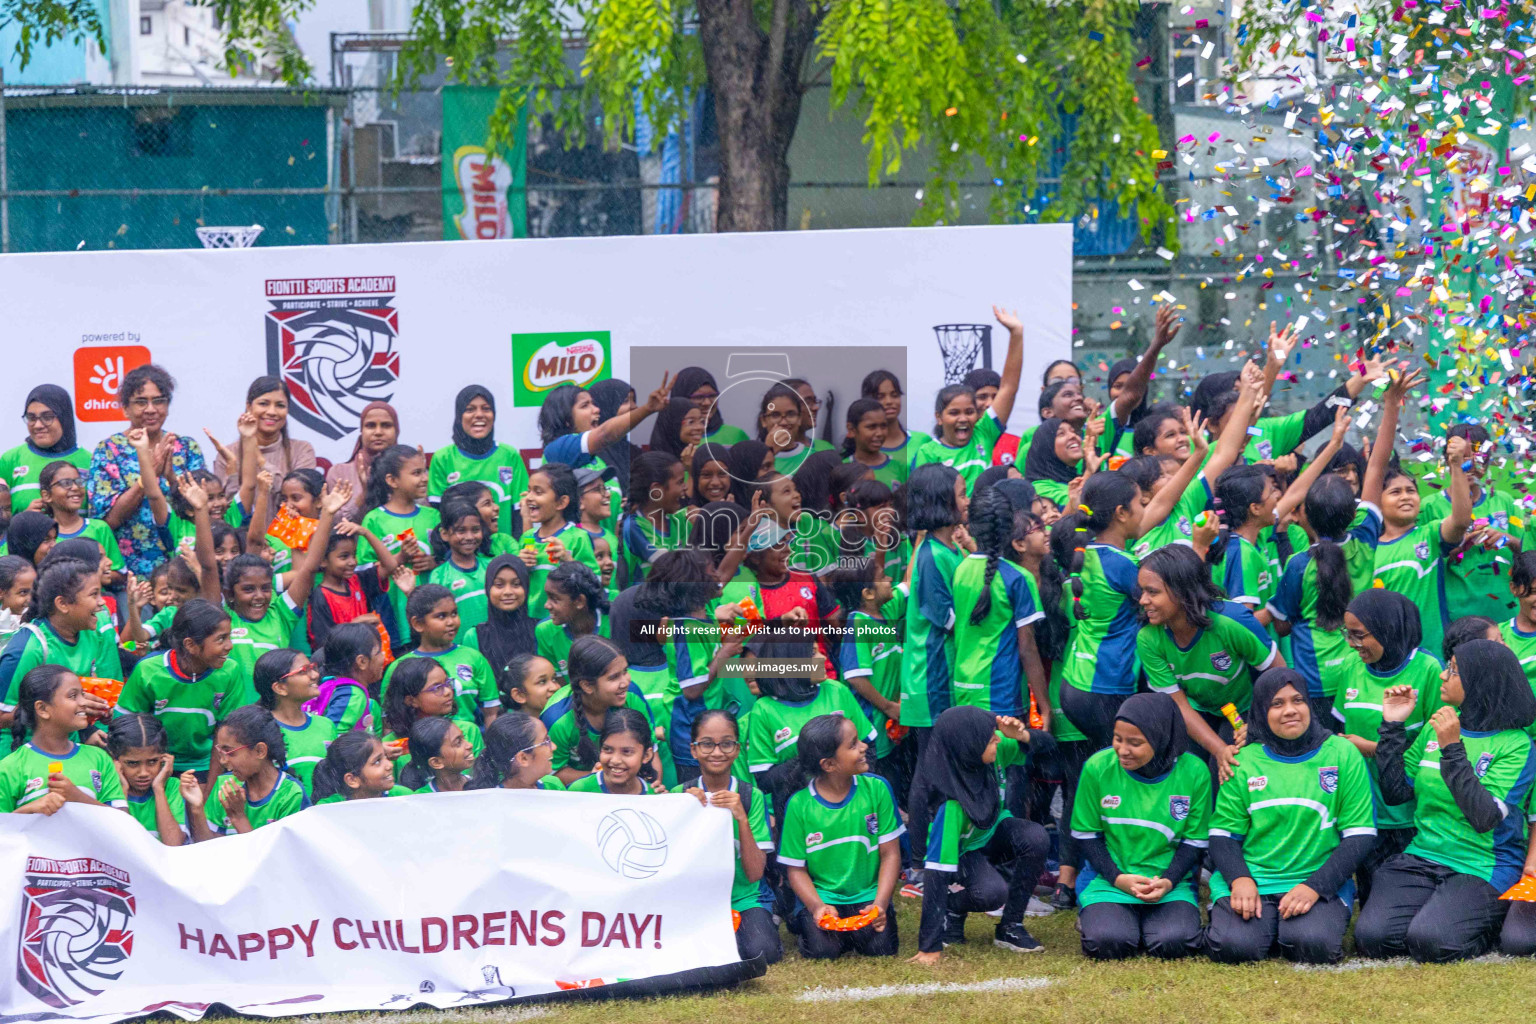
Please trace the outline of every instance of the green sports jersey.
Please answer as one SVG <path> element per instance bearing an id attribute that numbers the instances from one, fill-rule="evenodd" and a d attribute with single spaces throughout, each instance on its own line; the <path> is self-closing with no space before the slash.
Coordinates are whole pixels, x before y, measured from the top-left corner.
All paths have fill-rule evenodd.
<path id="1" fill-rule="evenodd" d="M 1508 579 L 1513 560 L 1512 552 L 1506 546 L 1490 550 L 1474 547 L 1447 558 L 1445 583 L 1448 604 L 1453 618 L 1476 614 L 1501 622 L 1514 612 L 1515 600 L 1508 590 Z M 1507 533 L 1529 546 L 1536 538 L 1526 522 L 1527 512 L 1510 493 L 1485 489 L 1473 508 L 1473 531 L 1486 527 Z M 1442 491 L 1427 498 L 1422 503 L 1419 518 L 1421 524 L 1440 521 L 1451 515 L 1449 495 Z"/>
<path id="2" fill-rule="evenodd" d="M 783 452 L 776 453 L 774 457 L 774 467 L 777 473 L 787 476 L 793 476 L 799 469 L 809 455 L 818 449 L 814 446 L 800 444 Z M 824 445 L 826 442 L 818 442 Z"/>
<path id="3" fill-rule="evenodd" d="M 907 466 L 899 459 L 886 455 L 882 463 L 870 467 L 873 477 L 893 490 L 897 487 L 904 484 L 907 478 Z"/>
<path id="4" fill-rule="evenodd" d="M 716 430 L 705 435 L 704 440 L 711 443 L 728 446 L 749 439 L 747 433 L 742 429 L 731 424 L 722 422 Z"/>
<path id="5" fill-rule="evenodd" d="M 874 729 L 852 692 L 844 683 L 834 681 L 820 683 L 817 694 L 810 701 L 796 702 L 766 697 L 758 700 L 747 720 L 746 741 L 749 768 L 755 774 L 793 758 L 800 730 L 812 719 L 827 714 L 840 714 L 852 721 L 860 738 L 871 745 L 875 740 Z"/>
<path id="6" fill-rule="evenodd" d="M 156 803 L 152 790 L 141 796 L 136 796 L 125 792 L 126 810 L 150 833 L 158 835 L 159 831 L 157 817 Z M 164 786 L 167 805 L 173 818 L 181 828 L 184 836 L 190 836 L 185 800 L 181 792 L 179 777 L 172 775 L 165 780 Z"/>
<path id="7" fill-rule="evenodd" d="M 68 754 L 60 755 L 45 753 L 28 741 L 0 760 L 0 813 L 13 811 L 48 793 L 48 779 L 50 764 L 60 763 L 62 773 L 77 787 L 104 805 L 120 808 L 127 806 L 120 779 L 110 756 L 101 748 L 85 744 L 74 744 Z"/>
<path id="8" fill-rule="evenodd" d="M 260 802 L 246 800 L 246 816 L 253 830 L 298 812 L 311 804 L 302 785 L 291 774 L 279 773 L 278 780 L 271 792 Z M 209 790 L 205 806 L 205 813 L 209 828 L 215 835 L 234 835 L 237 831 L 228 818 L 218 794 L 230 786 L 238 787 L 242 785 L 236 777 L 226 773 L 219 776 Z"/>
<path id="9" fill-rule="evenodd" d="M 217 724 L 236 708 L 255 703 L 257 698 L 252 682 L 232 657 L 217 669 L 194 678 L 183 674 L 176 666 L 174 652 L 160 652 L 139 661 L 122 691 L 114 714 L 143 713 L 152 714 L 164 724 L 168 737 L 168 752 L 175 756 L 175 772 L 208 769 L 210 753 Z"/>
<path id="10" fill-rule="evenodd" d="M 1370 780 L 1363 756 L 1349 741 L 1332 734 L 1314 752 L 1295 758 L 1281 757 L 1260 744 L 1243 747 L 1234 776 L 1218 788 L 1209 835 L 1243 840 L 1243 857 L 1261 895 L 1282 894 L 1305 881 L 1323 865 L 1344 836 L 1375 835 Z M 1230 895 L 1230 885 L 1218 872 L 1211 877 L 1211 901 Z"/>
<path id="11" fill-rule="evenodd" d="M 1033 574 L 1008 561 L 998 561 L 989 584 L 987 577 L 988 556 L 976 552 L 962 559 L 951 582 L 955 619 L 954 631 L 955 666 L 951 701 L 953 705 L 973 705 L 1000 715 L 1027 716 L 1029 703 L 1020 656 L 1018 629 L 1045 619 Z M 971 621 L 983 593 L 990 594 L 990 606 L 979 624 Z"/>
<path id="12" fill-rule="evenodd" d="M 608 794 L 605 777 L 601 771 L 596 771 L 589 775 L 584 776 L 574 781 L 565 789 L 569 792 L 579 792 Z M 633 795 L 655 795 L 655 790 L 646 782 L 640 779 L 640 792 Z"/>
<path id="13" fill-rule="evenodd" d="M 184 517 L 173 512 L 169 516 L 167 522 L 160 527 L 164 534 L 169 540 L 168 549 L 174 550 L 182 546 L 183 541 L 195 542 L 196 528 L 194 519 Z M 225 523 L 238 531 L 243 538 L 250 521 L 237 500 L 230 504 L 222 518 Z M 275 556 L 280 548 L 284 553 L 288 551 L 287 545 L 267 534 L 266 542 L 273 547 Z M 291 556 L 288 556 L 288 565 L 281 569 L 277 569 L 274 560 L 274 571 L 285 571 L 291 564 Z"/>
<path id="14" fill-rule="evenodd" d="M 599 568 L 592 550 L 590 535 L 576 523 L 566 522 L 558 531 L 548 535 L 541 535 L 537 526 L 525 531 L 519 545 L 524 548 L 533 547 L 539 549 L 538 562 L 531 568 L 528 598 L 528 614 L 536 620 L 544 617 L 544 583 L 555 566 L 541 548 L 549 540 L 558 539 L 571 560 L 583 563 L 595 574 L 599 574 Z"/>
<path id="15" fill-rule="evenodd" d="M 556 775 L 547 775 L 542 778 L 535 784 L 534 788 L 543 791 L 549 791 L 562 792 L 568 790 L 565 785 Z"/>
<path id="16" fill-rule="evenodd" d="M 866 678 L 874 690 L 885 699 L 895 702 L 900 700 L 902 647 L 900 630 L 906 602 L 904 592 L 900 589 L 882 610 L 879 618 L 857 610 L 848 615 L 846 634 L 841 646 L 837 665 L 844 680 Z M 875 730 L 875 758 L 883 758 L 889 754 L 893 745 L 886 731 L 887 717 L 855 692 L 855 699 Z"/>
<path id="17" fill-rule="evenodd" d="M 1151 780 L 1124 769 L 1112 748 L 1093 753 L 1082 769 L 1071 813 L 1071 834 L 1080 841 L 1102 837 L 1117 867 L 1124 873 L 1156 877 L 1168 868 L 1179 845 L 1206 848 L 1211 820 L 1211 772 L 1203 760 L 1192 753 L 1181 753 L 1170 772 Z M 1082 905 L 1108 902 L 1135 905 L 1142 901 L 1115 887 L 1114 880 L 1098 875 L 1090 865 L 1079 874 L 1076 886 Z M 1160 900 L 1198 903 L 1198 870 L 1181 880 Z"/>
<path id="18" fill-rule="evenodd" d="M 180 610 L 178 605 L 169 605 L 153 613 L 150 618 L 143 620 L 142 625 L 152 640 L 158 637 L 169 628 L 176 614 Z"/>
<path id="19" fill-rule="evenodd" d="M 555 666 L 557 674 L 564 684 L 568 684 L 567 676 L 569 653 L 576 638 L 571 632 L 569 626 L 555 623 L 549 617 L 539 621 L 535 627 L 536 648 L 538 655 L 548 660 Z M 594 612 L 596 622 L 592 635 L 610 637 L 611 623 L 600 611 Z"/>
<path id="20" fill-rule="evenodd" d="M 1123 550 L 1101 543 L 1090 543 L 1085 550 L 1080 578 L 1084 587 L 1080 604 L 1088 617 L 1078 620 L 1068 608 L 1069 619 L 1074 626 L 1064 657 L 1063 682 L 1086 692 L 1130 695 L 1134 692 L 1137 674 L 1136 658 L 1140 588 L 1137 582 L 1138 569 L 1135 560 Z"/>
<path id="21" fill-rule="evenodd" d="M 62 665 L 78 675 L 122 679 L 122 674 L 115 636 L 108 621 L 107 630 L 81 631 L 73 644 L 65 642 L 45 618 L 23 626 L 13 634 L 0 655 L 0 712 L 14 711 L 21 682 L 28 672 L 42 664 Z M 11 750 L 12 739 L 9 729 L 0 730 L 0 753 Z"/>
<path id="22" fill-rule="evenodd" d="M 1069 497 L 1069 483 L 1045 479 L 1037 479 L 1030 482 L 1038 497 L 1045 498 L 1055 504 L 1059 510 L 1066 511 Z"/>
<path id="23" fill-rule="evenodd" d="M 592 770 L 599 747 L 601 727 L 592 727 L 585 713 L 575 701 L 567 701 L 563 712 L 551 721 L 546 717 L 549 738 L 553 745 L 551 771 L 556 772 L 568 766 L 584 772 Z M 654 730 L 654 723 L 647 700 L 632 685 L 626 694 L 625 706 L 644 715 Z M 582 748 L 583 736 L 587 739 L 592 758 L 585 757 Z M 561 694 L 557 692 L 545 709 L 553 708 Z"/>
<path id="24" fill-rule="evenodd" d="M 1287 564 L 1274 599 L 1268 606 L 1274 618 L 1291 624 L 1291 664 L 1307 681 L 1309 698 L 1333 697 L 1336 693 L 1340 667 L 1350 658 L 1356 657 L 1348 645 L 1342 626 L 1328 631 L 1317 627 L 1318 566 L 1310 546 L 1296 550 Z M 1375 572 L 1375 551 L 1382 526 L 1380 510 L 1375 504 L 1362 502 L 1360 506 L 1367 514 L 1338 543 L 1342 551 L 1353 594 L 1361 594 L 1371 587 Z"/>
<path id="25" fill-rule="evenodd" d="M 995 413 L 990 408 L 976 420 L 970 441 L 956 447 L 945 444 L 941 437 L 931 438 L 911 455 L 911 469 L 915 470 L 924 465 L 937 463 L 947 465 L 956 470 L 965 481 L 967 492 L 973 490 L 977 478 L 992 465 L 992 451 L 1003 431 Z"/>
<path id="26" fill-rule="evenodd" d="M 1276 593 L 1279 577 L 1278 563 L 1265 549 L 1234 532 L 1230 537 L 1221 565 L 1213 574 L 1229 600 L 1255 612 L 1265 609 Z"/>
<path id="27" fill-rule="evenodd" d="M 293 549 L 284 541 L 269 534 L 265 538 L 265 543 L 272 553 L 271 564 L 274 573 L 280 575 L 291 570 L 294 564 Z M 371 546 L 365 543 L 359 545 L 359 556 L 362 552 L 361 548 L 366 548 L 372 554 Z"/>
<path id="28" fill-rule="evenodd" d="M 483 555 L 477 555 L 473 568 L 467 570 L 458 565 L 451 555 L 433 569 L 427 578 L 427 582 L 446 587 L 454 597 L 460 618 L 460 625 L 456 640 L 462 644 L 478 625 L 486 621 L 488 613 L 487 597 L 485 591 L 485 573 L 491 559 Z"/>
<path id="29" fill-rule="evenodd" d="M 1192 538 L 1195 519 L 1207 508 L 1212 498 L 1209 483 L 1203 474 L 1194 479 L 1187 487 L 1174 505 L 1167 518 L 1155 525 L 1143 524 L 1143 532 L 1134 545 L 1133 552 L 1137 561 L 1143 560 L 1154 551 L 1169 544 L 1180 543 L 1190 544 Z"/>
<path id="30" fill-rule="evenodd" d="M 443 668 L 455 690 L 456 710 L 453 717 L 456 721 L 480 722 L 482 708 L 498 708 L 500 704 L 494 673 L 485 657 L 477 651 L 463 644 L 456 644 L 445 651 L 431 652 L 418 649 L 397 659 L 386 672 L 381 693 L 387 694 L 391 679 L 401 663 L 412 658 L 432 658 Z"/>
<path id="31" fill-rule="evenodd" d="M 954 611 L 951 582 L 965 553 L 930 536 L 925 538 L 914 553 L 910 583 L 910 594 L 904 619 L 901 682 L 901 724 L 908 726 L 931 726 L 936 718 L 949 707 L 952 665 L 955 653 L 953 643 Z"/>
<path id="32" fill-rule="evenodd" d="M 1307 410 L 1303 409 L 1283 416 L 1259 418 L 1249 430 L 1249 438 L 1244 453 L 1245 461 L 1264 461 L 1287 455 L 1303 442 L 1305 432 L 1304 423 Z"/>
<path id="33" fill-rule="evenodd" d="M 0 484 L 9 487 L 12 513 L 22 511 L 32 502 L 40 498 L 40 477 L 42 469 L 54 461 L 65 461 L 76 467 L 84 479 L 90 470 L 92 452 L 78 447 L 62 454 L 41 453 L 27 441 L 0 455 Z"/>
<path id="34" fill-rule="evenodd" d="M 1381 672 L 1357 658 L 1347 659 L 1340 671 L 1342 675 L 1334 714 L 1342 717 L 1344 733 L 1372 741 L 1377 739 L 1382 718 L 1382 699 L 1387 688 L 1405 683 L 1418 691 L 1417 704 L 1404 725 L 1411 734 L 1425 726 L 1429 718 L 1440 706 L 1440 662 L 1424 650 L 1418 649 L 1395 671 Z M 1399 805 L 1388 804 L 1382 799 L 1375 759 L 1366 760 L 1371 780 L 1377 828 L 1384 829 L 1411 828 L 1414 808 L 1412 802 Z"/>
<path id="35" fill-rule="evenodd" d="M 1235 602 L 1225 601 L 1214 603 L 1208 613 L 1209 627 L 1197 631 L 1186 647 L 1179 644 L 1168 627 L 1145 625 L 1137 633 L 1137 653 L 1151 690 L 1170 694 L 1183 690 L 1193 708 L 1211 715 L 1220 715 L 1222 706 L 1230 702 L 1245 714 L 1251 703 L 1253 678 L 1275 663 L 1278 647 L 1250 612 Z"/>
<path id="36" fill-rule="evenodd" d="M 890 784 L 880 776 L 868 774 L 853 777 L 849 793 L 840 803 L 832 803 L 819 794 L 814 782 L 790 796 L 784 816 L 778 860 L 782 866 L 805 868 L 823 903 L 841 905 L 860 905 L 872 901 L 878 893 L 879 845 L 898 839 L 906 831 L 898 815 Z"/>
<path id="37" fill-rule="evenodd" d="M 1061 693 L 1064 662 L 1059 660 L 1051 664 L 1051 673 L 1048 686 L 1051 709 L 1050 730 L 1052 736 L 1060 742 L 1074 742 L 1088 739 L 1066 716 L 1061 707 Z"/>
<path id="38" fill-rule="evenodd" d="M 1480 785 L 1507 811 L 1502 821 L 1489 832 L 1479 832 L 1470 826 L 1441 775 L 1441 748 L 1432 728 L 1422 728 L 1404 756 L 1404 769 L 1414 788 L 1415 804 L 1413 824 L 1417 831 L 1405 852 L 1457 871 L 1484 879 L 1501 893 L 1520 878 L 1526 854 L 1527 821 L 1524 813 L 1536 768 L 1536 756 L 1530 736 L 1521 729 L 1488 733 L 1461 730 L 1461 743 Z"/>
<path id="39" fill-rule="evenodd" d="M 1503 641 L 1517 656 L 1528 680 L 1536 692 L 1536 632 L 1525 632 L 1518 627 L 1518 617 L 1511 619 L 1500 626 L 1500 633 Z"/>
<path id="40" fill-rule="evenodd" d="M 467 719 L 452 718 L 453 724 L 459 728 L 466 741 L 470 746 L 472 755 L 478 759 L 484 748 L 483 732 L 475 722 Z M 409 738 L 400 736 L 391 731 L 386 730 L 383 739 L 385 743 L 397 743 Z M 422 792 L 423 788 L 419 787 L 412 792 Z M 432 792 L 436 792 L 434 783 L 433 787 Z M 400 768 L 405 768 L 403 763 Z"/>
<path id="41" fill-rule="evenodd" d="M 733 827 L 733 847 L 735 851 L 735 869 L 732 888 L 732 909 L 738 912 L 763 906 L 764 900 L 760 881 L 751 881 L 746 876 L 741 857 L 741 839 L 739 827 Z M 771 853 L 775 848 L 768 822 L 768 797 L 759 787 L 752 787 L 746 811 L 752 838 L 758 848 L 766 853 Z M 729 790 L 740 793 L 740 781 L 733 777 L 729 781 Z"/>
<path id="42" fill-rule="evenodd" d="M 928 434 L 918 430 L 907 430 L 907 440 L 900 445 L 883 446 L 881 450 L 896 462 L 900 482 L 905 483 L 909 476 L 915 454 L 932 438 Z"/>
<path id="43" fill-rule="evenodd" d="M 633 512 L 626 514 L 621 520 L 619 533 L 622 547 L 621 561 L 629 585 L 642 582 L 651 562 L 663 552 L 684 547 L 690 534 L 686 523 L 686 510 L 681 510 L 678 514 L 664 518 L 664 528 L 659 530 L 649 516 Z"/>
<path id="44" fill-rule="evenodd" d="M 397 555 L 401 552 L 403 535 L 410 530 L 422 551 L 429 551 L 431 534 L 439 525 L 439 513 L 434 507 L 419 504 L 413 513 L 403 515 L 392 511 L 383 505 L 368 511 L 363 518 L 362 525 L 377 537 L 391 554 Z M 357 559 L 360 566 L 377 560 L 377 555 L 371 543 L 362 542 L 357 545 Z"/>
<path id="45" fill-rule="evenodd" d="M 794 520 L 794 527 L 788 540 L 790 547 L 789 568 L 820 576 L 837 569 L 840 549 L 837 533 L 830 521 L 804 511 Z"/>
<path id="46" fill-rule="evenodd" d="M 338 734 L 334 724 L 325 716 L 305 712 L 305 725 L 297 727 L 278 721 L 285 742 L 288 767 L 300 782 L 306 795 L 312 792 L 312 776 L 316 766 L 323 759 L 330 744 Z"/>
<path id="47" fill-rule="evenodd" d="M 95 541 L 109 559 L 112 570 L 122 572 L 125 567 L 125 562 L 114 533 L 104 520 L 88 518 L 83 518 L 80 528 L 70 534 L 60 530 L 57 535 L 58 541 L 80 538 Z"/>
<path id="48" fill-rule="evenodd" d="M 1454 546 L 1444 544 L 1441 535 L 1441 521 L 1423 522 L 1398 538 L 1377 540 L 1374 565 L 1375 581 L 1385 588 L 1407 597 L 1419 610 L 1422 633 L 1421 647 L 1437 653 L 1442 649 L 1444 630 L 1451 619 L 1446 590 L 1444 554 L 1454 550 Z"/>
<path id="49" fill-rule="evenodd" d="M 415 791 L 398 784 L 392 786 L 389 790 L 379 796 L 381 798 L 415 795 Z M 336 793 L 314 802 L 314 806 L 318 806 L 344 802 L 349 799 L 345 794 Z M 365 799 L 363 796 L 352 799 Z"/>
<path id="50" fill-rule="evenodd" d="M 294 646 L 294 634 L 303 632 L 303 620 L 301 612 L 286 593 L 274 593 L 262 618 L 254 621 L 247 619 L 226 605 L 232 623 L 231 636 L 232 644 L 229 660 L 237 665 L 246 680 L 252 680 L 255 662 L 263 655 L 271 651 Z"/>
<path id="51" fill-rule="evenodd" d="M 985 847 L 991 840 L 998 826 L 1003 820 L 1013 815 L 1001 805 L 990 827 L 980 828 L 969 818 L 959 801 L 950 799 L 940 804 L 929 825 L 924 865 L 926 869 L 954 873 L 959 871 L 961 857 L 966 853 Z M 1002 791 L 1002 770 L 1014 765 L 1023 765 L 1027 759 L 1027 750 L 1014 739 L 997 735 L 997 755 L 993 767 L 999 774 L 999 790 Z"/>
<path id="52" fill-rule="evenodd" d="M 434 452 L 429 466 L 428 493 L 438 499 L 450 486 L 467 481 L 484 483 L 491 491 L 498 505 L 497 533 L 508 534 L 511 529 L 511 514 L 520 496 L 528 489 L 529 483 L 526 466 L 520 453 L 510 445 L 498 444 L 482 457 L 465 454 L 456 445 L 449 445 Z"/>

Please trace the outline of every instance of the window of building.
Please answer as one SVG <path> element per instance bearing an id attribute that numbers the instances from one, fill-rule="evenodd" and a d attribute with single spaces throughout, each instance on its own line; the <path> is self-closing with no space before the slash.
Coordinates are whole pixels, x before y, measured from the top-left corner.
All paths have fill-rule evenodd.
<path id="1" fill-rule="evenodd" d="M 141 16 L 139 20 L 139 31 L 141 35 L 148 35 L 152 34 L 152 18 L 149 16 Z"/>

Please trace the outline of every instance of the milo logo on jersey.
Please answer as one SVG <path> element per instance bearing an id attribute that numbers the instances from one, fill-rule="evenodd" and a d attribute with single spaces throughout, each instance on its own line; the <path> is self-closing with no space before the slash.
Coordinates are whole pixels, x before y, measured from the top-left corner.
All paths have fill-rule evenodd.
<path id="1" fill-rule="evenodd" d="M 1248 787 L 1251 793 L 1264 790 L 1267 786 L 1268 781 L 1267 776 L 1253 776 L 1248 779 Z"/>
<path id="2" fill-rule="evenodd" d="M 1320 787 L 1324 792 L 1330 794 L 1336 792 L 1338 784 L 1339 770 L 1337 766 L 1328 766 L 1318 768 L 1318 779 Z"/>
<path id="3" fill-rule="evenodd" d="M 822 842 L 824 834 L 818 831 L 807 834 L 805 841 L 807 848 L 811 847 Z"/>
<path id="4" fill-rule="evenodd" d="M 130 926 L 137 907 L 129 886 L 130 874 L 114 866 L 92 858 L 61 860 L 28 856 L 23 879 L 23 898 L 17 954 L 16 979 L 23 989 L 48 1006 L 62 1011 L 102 992 L 106 984 L 121 977 L 123 964 L 132 953 L 134 936 Z"/>
<path id="5" fill-rule="evenodd" d="M 1169 812 L 1172 819 L 1176 821 L 1182 821 L 1188 818 L 1191 806 L 1191 797 L 1186 795 L 1174 795 L 1169 797 Z"/>
<path id="6" fill-rule="evenodd" d="M 1101 798 L 1101 809 L 1115 809 L 1119 807 L 1121 803 L 1121 796 L 1110 794 Z"/>

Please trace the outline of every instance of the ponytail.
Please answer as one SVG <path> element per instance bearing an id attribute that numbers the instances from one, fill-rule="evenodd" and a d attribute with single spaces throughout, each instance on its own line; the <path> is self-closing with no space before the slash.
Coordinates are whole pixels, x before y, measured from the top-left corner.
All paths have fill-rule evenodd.
<path id="1" fill-rule="evenodd" d="M 382 747 L 381 741 L 369 732 L 352 730 L 336 738 L 328 747 L 325 757 L 317 764 L 312 776 L 312 798 L 315 803 L 338 794 L 345 799 L 351 796 L 345 780 L 347 774 L 359 775 L 376 750 Z"/>
<path id="2" fill-rule="evenodd" d="M 363 500 L 363 512 L 384 506 L 392 498 L 393 488 L 388 482 L 388 477 L 393 476 L 398 478 L 405 463 L 410 459 L 422 455 L 414 447 L 396 444 L 387 449 L 373 460 L 370 467 Z"/>
<path id="3" fill-rule="evenodd" d="M 1331 631 L 1341 628 L 1345 611 L 1354 594 L 1343 549 L 1337 540 L 1346 534 L 1355 512 L 1356 498 L 1350 485 L 1341 476 L 1326 474 L 1312 484 L 1303 501 L 1308 523 L 1318 540 L 1309 548 L 1317 568 L 1317 599 L 1315 625 L 1319 628 Z"/>
<path id="4" fill-rule="evenodd" d="M 151 714 L 141 713 L 117 714 L 111 719 L 107 732 L 107 751 L 114 759 L 121 758 L 131 749 L 146 748 L 157 750 L 164 755 L 168 749 L 168 734 L 162 722 Z"/>
<path id="5" fill-rule="evenodd" d="M 410 727 L 408 739 L 409 762 L 401 771 L 400 784 L 411 790 L 419 789 L 434 778 L 435 770 L 428 764 L 431 757 L 440 756 L 449 728 L 454 725 L 451 719 L 439 717 L 427 717 L 418 720 Z"/>
<path id="6" fill-rule="evenodd" d="M 1083 605 L 1084 586 L 1081 578 L 1088 544 L 1112 524 L 1118 511 L 1133 504 L 1139 492 L 1137 483 L 1130 477 L 1118 471 L 1093 473 L 1083 485 L 1079 508 L 1062 517 L 1052 529 L 1052 549 L 1068 578 L 1067 583 L 1073 602 L 1073 617 L 1080 621 L 1087 620 L 1091 615 Z M 1064 561 L 1056 543 L 1058 531 L 1071 534 L 1069 553 Z"/>
<path id="7" fill-rule="evenodd" d="M 645 752 L 638 775 L 642 781 L 649 784 L 657 780 L 655 768 L 650 762 L 649 754 L 655 747 L 654 735 L 645 716 L 630 707 L 610 708 L 606 714 L 598 743 L 605 742 L 610 736 L 628 734 L 640 742 Z"/>
<path id="8" fill-rule="evenodd" d="M 54 695 L 67 678 L 76 675 L 69 668 L 60 665 L 42 664 L 28 671 L 20 681 L 14 715 L 11 727 L 12 749 L 17 750 L 21 748 L 29 734 L 35 729 L 37 718 L 35 705 L 39 702 L 52 703 Z"/>
<path id="9" fill-rule="evenodd" d="M 483 732 L 484 747 L 480 756 L 476 761 L 473 775 L 465 788 L 474 790 L 499 788 L 512 773 L 512 765 L 518 754 L 536 743 L 538 719 L 533 715 L 518 711 L 512 711 L 498 716 Z"/>
<path id="10" fill-rule="evenodd" d="M 989 615 L 992 604 L 991 588 L 1001 560 L 1013 541 L 1021 539 L 1024 534 L 1025 520 L 1016 512 L 1007 497 L 989 487 L 979 499 L 973 501 L 970 511 L 970 528 L 979 550 L 986 554 L 986 567 L 981 591 L 976 604 L 969 617 L 970 624 L 979 624 Z"/>
<path id="11" fill-rule="evenodd" d="M 292 774 L 288 765 L 286 745 L 281 727 L 268 709 L 259 705 L 251 704 L 236 708 L 219 724 L 218 729 L 228 730 L 243 746 L 253 747 L 257 744 L 264 744 L 267 749 L 267 758 L 280 773 Z"/>

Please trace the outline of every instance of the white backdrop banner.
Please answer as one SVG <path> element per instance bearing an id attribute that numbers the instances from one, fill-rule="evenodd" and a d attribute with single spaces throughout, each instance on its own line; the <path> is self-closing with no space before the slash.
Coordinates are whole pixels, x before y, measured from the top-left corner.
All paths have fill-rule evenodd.
<path id="1" fill-rule="evenodd" d="M 843 381 L 888 361 L 886 354 L 859 359 L 859 347 L 905 348 L 906 364 L 888 367 L 906 380 L 908 423 L 930 431 L 932 400 L 946 377 L 941 344 L 952 351 L 951 373 L 1003 360 L 1007 334 L 992 321 L 992 303 L 1019 309 L 1026 325 L 1025 385 L 1014 428 L 1037 421 L 1030 400 L 1047 362 L 1071 354 L 1071 228 L 1041 225 L 420 243 L 344 246 L 26 254 L 0 256 L 7 372 L 0 386 L 0 421 L 13 416 L 10 437 L 0 431 L 0 448 L 20 443 L 22 400 L 35 383 L 57 382 L 73 394 L 84 447 L 124 427 L 115 392 L 123 373 L 144 361 L 160 362 L 179 380 L 168 427 L 200 440 L 203 426 L 230 443 L 247 383 L 264 374 L 280 374 L 294 390 L 293 433 L 332 461 L 350 456 L 361 408 L 372 399 L 390 400 L 402 414 L 402 440 L 432 450 L 448 442 L 454 395 L 467 383 L 485 384 L 498 398 L 498 439 L 523 447 L 537 446 L 536 409 L 550 386 L 614 376 L 629 379 L 631 350 L 648 346 L 700 346 L 721 353 L 765 354 L 789 346 L 821 349 L 825 363 L 792 365 L 788 376 L 839 378 L 841 410 L 854 396 Z M 641 400 L 660 380 L 631 380 Z"/>
<path id="2" fill-rule="evenodd" d="M 0 1021 L 70 1019 L 110 1022 L 164 1010 L 195 1021 L 217 1002 L 244 1014 L 273 1017 L 339 1010 L 473 1005 L 648 978 L 665 991 L 668 976 L 738 963 L 730 913 L 733 854 L 729 815 L 681 795 L 649 798 L 494 791 L 360 801 L 311 809 L 248 834 L 179 848 L 166 847 L 120 810 L 70 805 L 54 816 L 0 815 L 0 942 L 8 983 L 0 983 Z"/>

